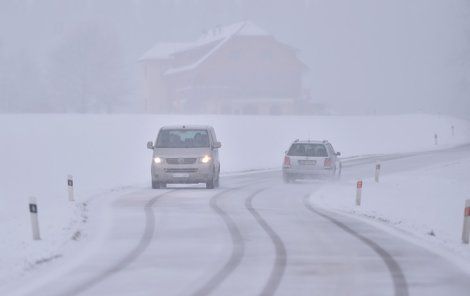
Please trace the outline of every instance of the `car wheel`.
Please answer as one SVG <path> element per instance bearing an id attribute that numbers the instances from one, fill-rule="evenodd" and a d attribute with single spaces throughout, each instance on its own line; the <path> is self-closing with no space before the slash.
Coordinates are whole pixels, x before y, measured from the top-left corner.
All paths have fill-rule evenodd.
<path id="1" fill-rule="evenodd" d="M 211 181 L 206 182 L 206 189 L 214 189 L 214 187 L 215 183 L 213 179 L 209 180 Z"/>
<path id="2" fill-rule="evenodd" d="M 157 181 L 152 180 L 152 189 L 157 189 L 161 188 L 161 184 Z"/>
<path id="3" fill-rule="evenodd" d="M 216 173 L 214 168 L 212 179 L 208 180 L 206 183 L 206 189 L 213 189 L 219 186 L 219 172 Z"/>
<path id="4" fill-rule="evenodd" d="M 342 170 L 342 165 L 340 162 L 339 165 L 338 171 L 336 177 L 337 181 L 338 180 L 341 178 Z"/>
<path id="5" fill-rule="evenodd" d="M 331 172 L 329 176 L 329 180 L 335 180 L 337 177 L 336 173 L 337 171 L 336 166 Z"/>
<path id="6" fill-rule="evenodd" d="M 220 175 L 218 172 L 216 180 L 214 182 L 214 187 L 217 188 L 220 186 Z"/>

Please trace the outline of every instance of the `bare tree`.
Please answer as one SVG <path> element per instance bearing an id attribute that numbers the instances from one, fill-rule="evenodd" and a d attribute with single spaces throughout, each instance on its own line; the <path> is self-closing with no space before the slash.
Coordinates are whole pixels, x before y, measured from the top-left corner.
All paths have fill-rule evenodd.
<path id="1" fill-rule="evenodd" d="M 112 112 L 118 105 L 123 103 L 127 91 L 126 82 L 126 73 L 118 39 L 113 31 L 94 24 L 86 24 L 68 34 L 51 57 L 51 61 L 49 69 L 49 81 L 51 85 L 51 99 L 54 105 L 65 112 Z"/>
<path id="2" fill-rule="evenodd" d="M 48 111 L 48 107 L 45 101 L 45 90 L 41 72 L 35 60 L 29 55 L 27 51 L 23 50 L 9 54 L 2 54 L 0 49 L 0 112 L 43 112 Z"/>

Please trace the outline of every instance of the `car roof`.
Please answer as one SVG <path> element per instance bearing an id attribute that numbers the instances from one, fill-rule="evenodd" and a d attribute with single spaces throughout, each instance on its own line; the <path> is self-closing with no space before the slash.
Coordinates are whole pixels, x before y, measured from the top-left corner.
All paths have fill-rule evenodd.
<path id="1" fill-rule="evenodd" d="M 307 143 L 314 144 L 326 144 L 329 142 L 325 140 L 319 141 L 321 140 L 295 140 L 292 144 L 300 143 L 301 144 L 309 144 Z"/>
<path id="2" fill-rule="evenodd" d="M 191 129 L 204 130 L 208 130 L 213 128 L 211 126 L 203 125 L 174 125 L 172 126 L 165 126 L 161 128 L 162 130 L 175 129 Z"/>

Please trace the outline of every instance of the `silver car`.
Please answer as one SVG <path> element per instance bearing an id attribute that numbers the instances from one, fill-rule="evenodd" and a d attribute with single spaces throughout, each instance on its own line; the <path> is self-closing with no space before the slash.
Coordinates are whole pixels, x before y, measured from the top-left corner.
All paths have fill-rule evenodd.
<path id="1" fill-rule="evenodd" d="M 341 163 L 338 158 L 341 154 L 333 149 L 333 146 L 327 141 L 303 141 L 297 140 L 292 143 L 289 149 L 285 154 L 282 168 L 283 172 L 283 178 L 286 183 L 299 179 L 321 177 L 328 177 L 330 178 L 339 177 L 341 173 Z"/>
<path id="2" fill-rule="evenodd" d="M 152 188 L 164 188 L 168 184 L 180 183 L 185 184 L 205 183 L 208 190 L 219 186 L 220 165 L 218 150 L 222 146 L 217 140 L 214 129 L 209 126 L 170 126 L 161 128 L 155 142 L 148 142 L 147 147 L 153 151 L 153 155 L 151 168 Z"/>

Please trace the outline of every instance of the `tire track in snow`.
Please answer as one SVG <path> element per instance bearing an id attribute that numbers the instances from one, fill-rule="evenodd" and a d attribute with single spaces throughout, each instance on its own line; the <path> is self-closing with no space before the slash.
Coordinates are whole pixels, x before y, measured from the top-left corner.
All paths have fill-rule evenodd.
<path id="1" fill-rule="evenodd" d="M 318 215 L 330 221 L 337 226 L 346 232 L 352 235 L 367 245 L 372 249 L 379 255 L 386 265 L 391 275 L 393 283 L 395 296 L 409 296 L 408 285 L 406 279 L 399 264 L 395 260 L 392 255 L 375 242 L 352 229 L 345 224 L 338 220 L 316 209 L 310 204 L 308 199 L 309 195 L 306 195 L 303 200 L 306 208 L 313 213 Z"/>
<path id="2" fill-rule="evenodd" d="M 268 178 L 262 178 L 254 182 L 249 182 L 241 186 L 225 190 L 213 196 L 210 201 L 210 207 L 218 214 L 225 224 L 232 240 L 232 251 L 229 258 L 222 267 L 211 278 L 192 294 L 194 296 L 198 296 L 209 295 L 239 266 L 244 255 L 245 247 L 245 243 L 238 227 L 235 222 L 226 211 L 221 208 L 218 201 L 226 194 L 235 190 L 242 189 L 254 184 L 258 184 L 272 179 L 272 177 Z"/>
<path id="3" fill-rule="evenodd" d="M 254 217 L 258 223 L 268 235 L 272 241 L 274 245 L 275 249 L 275 259 L 274 264 L 268 279 L 260 295 L 274 295 L 282 279 L 286 267 L 287 259 L 287 254 L 285 246 L 282 240 L 278 234 L 274 231 L 253 206 L 253 199 L 260 193 L 266 189 L 262 189 L 249 196 L 245 201 L 245 206 L 247 209 Z"/>
<path id="4" fill-rule="evenodd" d="M 243 187 L 238 187 L 231 189 L 225 190 L 213 196 L 210 200 L 210 207 L 221 217 L 227 228 L 230 234 L 232 242 L 232 251 L 229 258 L 219 271 L 210 278 L 202 287 L 195 291 L 192 295 L 197 296 L 208 295 L 216 289 L 239 265 L 243 257 L 245 248 L 243 239 L 239 229 L 233 219 L 219 206 L 218 202 L 220 198 L 229 192 L 230 192 Z"/>
<path id="5" fill-rule="evenodd" d="M 155 233 L 156 224 L 155 221 L 155 216 L 153 208 L 159 199 L 175 191 L 174 189 L 161 194 L 149 200 L 144 206 L 145 218 L 145 222 L 144 231 L 137 245 L 128 253 L 113 265 L 98 275 L 86 281 L 79 283 L 79 285 L 63 294 L 63 295 L 72 296 L 78 295 L 86 291 L 115 274 L 126 268 L 144 252 L 151 243 Z"/>

